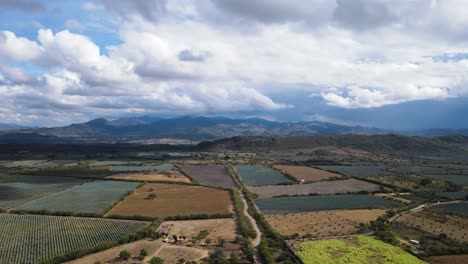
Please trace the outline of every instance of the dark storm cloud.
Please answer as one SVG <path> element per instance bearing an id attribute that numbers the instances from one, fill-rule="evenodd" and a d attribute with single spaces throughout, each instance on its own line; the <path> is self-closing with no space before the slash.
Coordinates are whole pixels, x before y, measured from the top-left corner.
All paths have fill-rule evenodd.
<path id="1" fill-rule="evenodd" d="M 45 6 L 41 3 L 36 1 L 20 0 L 0 0 L 0 12 L 3 10 L 14 9 L 12 10 L 17 10 L 25 12 L 32 12 L 32 13 L 36 12 L 40 12 L 45 10 Z"/>

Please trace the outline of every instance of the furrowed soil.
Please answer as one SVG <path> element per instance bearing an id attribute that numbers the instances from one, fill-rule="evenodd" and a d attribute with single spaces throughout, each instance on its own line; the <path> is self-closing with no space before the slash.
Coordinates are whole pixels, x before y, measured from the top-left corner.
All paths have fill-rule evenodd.
<path id="1" fill-rule="evenodd" d="M 123 201 L 113 208 L 107 215 L 134 216 L 160 217 L 173 216 L 177 216 L 197 214 L 228 214 L 232 213 L 232 205 L 229 191 L 199 186 L 148 183 L 143 186 L 130 195 Z M 152 192 L 157 196 L 153 199 L 150 199 L 149 196 Z"/>
<path id="2" fill-rule="evenodd" d="M 206 185 L 218 187 L 229 188 L 236 187 L 236 184 L 223 165 L 184 165 L 183 170 L 191 177 L 201 184 Z"/>
<path id="3" fill-rule="evenodd" d="M 432 264 L 464 264 L 468 262 L 468 255 L 466 254 L 464 255 L 448 255 L 436 256 L 432 256 L 428 258 L 428 262 Z"/>
<path id="4" fill-rule="evenodd" d="M 176 182 L 180 182 L 191 183 L 190 179 L 178 171 L 174 170 L 164 171 L 159 172 L 157 171 L 153 172 L 141 173 L 121 173 L 114 175 L 106 177 L 108 179 L 130 180 L 135 181 L 163 181 Z"/>
<path id="5" fill-rule="evenodd" d="M 305 166 L 296 166 L 280 165 L 276 165 L 273 167 L 293 177 L 298 181 L 312 182 L 316 182 L 328 179 L 334 177 L 341 177 L 341 175 L 327 171 L 314 168 Z"/>

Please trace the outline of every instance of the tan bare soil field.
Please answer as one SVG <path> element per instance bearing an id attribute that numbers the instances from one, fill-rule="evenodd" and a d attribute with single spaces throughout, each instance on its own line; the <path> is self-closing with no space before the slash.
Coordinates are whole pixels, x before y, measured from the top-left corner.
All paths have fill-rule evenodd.
<path id="1" fill-rule="evenodd" d="M 166 244 L 160 241 L 139 240 L 135 242 L 118 246 L 71 261 L 65 263 L 70 264 L 93 264 L 97 262 L 104 263 L 141 263 L 149 261 L 151 258 L 156 256 L 164 259 L 166 263 L 177 263 L 180 258 L 183 258 L 189 261 L 197 261 L 207 256 L 209 251 L 196 248 L 181 246 L 177 246 Z M 126 261 L 119 258 L 118 255 L 122 250 L 128 250 L 134 258 Z M 139 254 L 141 249 L 147 249 L 148 255 L 143 262 L 136 259 Z"/>
<path id="2" fill-rule="evenodd" d="M 198 214 L 227 214 L 232 213 L 232 205 L 229 191 L 199 186 L 168 184 L 147 183 L 130 195 L 123 201 L 113 208 L 107 215 L 136 216 L 159 217 Z M 147 198 L 152 193 L 156 194 L 156 198 L 152 199 Z"/>
<path id="3" fill-rule="evenodd" d="M 371 192 L 379 189 L 379 185 L 355 179 L 348 179 L 346 180 L 328 181 L 304 184 L 284 185 L 276 185 L 262 186 L 248 187 L 250 191 L 259 195 L 259 198 L 270 198 L 275 196 L 288 195 L 307 195 L 314 193 L 322 195 L 326 194 L 347 193 L 347 192 L 354 193 L 361 191 L 367 191 Z"/>
<path id="4" fill-rule="evenodd" d="M 444 255 L 440 256 L 432 256 L 428 258 L 428 262 L 432 264 L 464 264 L 468 263 L 468 255 Z"/>
<path id="5" fill-rule="evenodd" d="M 468 219 L 452 215 L 448 215 L 429 211 L 423 211 L 412 214 L 403 215 L 396 220 L 408 226 L 428 232 L 433 234 L 437 236 L 442 233 L 446 234 L 448 238 L 461 242 L 468 242 L 468 229 L 466 228 L 468 225 Z"/>
<path id="6" fill-rule="evenodd" d="M 338 210 L 300 213 L 265 215 L 271 226 L 283 235 L 288 236 L 294 235 L 296 233 L 302 236 L 325 237 L 347 235 L 358 233 L 358 229 L 357 227 L 359 223 L 366 223 L 376 219 L 381 215 L 385 214 L 385 210 L 377 209 L 364 209 L 360 210 Z"/>
<path id="7" fill-rule="evenodd" d="M 325 180 L 334 177 L 341 177 L 341 175 L 334 173 L 314 168 L 305 166 L 300 166 L 278 165 L 272 166 L 273 167 L 293 177 L 298 181 L 304 180 L 306 182 L 315 182 Z"/>
<path id="8" fill-rule="evenodd" d="M 142 173 L 121 173 L 113 175 L 106 177 L 108 179 L 131 180 L 140 181 L 162 181 L 177 182 L 181 182 L 190 183 L 190 179 L 178 171 L 176 170 L 172 170 L 168 171 L 164 171 L 158 172 L 158 171 Z"/>
<path id="9" fill-rule="evenodd" d="M 207 239 L 211 239 L 213 244 L 216 244 L 220 238 L 227 240 L 227 241 L 234 240 L 236 235 L 236 224 L 233 218 L 226 218 L 224 219 L 217 219 L 195 220 L 173 221 L 166 221 L 161 224 L 159 230 L 163 229 L 168 230 L 169 237 L 172 237 L 172 235 L 183 236 L 187 237 L 187 240 L 191 240 L 192 238 L 196 238 L 200 233 L 200 232 L 205 230 L 209 232 L 205 239 L 204 237 L 203 242 Z"/>

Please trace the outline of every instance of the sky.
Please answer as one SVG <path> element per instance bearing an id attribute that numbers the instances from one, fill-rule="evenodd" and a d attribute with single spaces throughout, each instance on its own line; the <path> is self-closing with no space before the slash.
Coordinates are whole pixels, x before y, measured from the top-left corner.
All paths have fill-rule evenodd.
<path id="1" fill-rule="evenodd" d="M 211 115 L 237 117 L 258 117 L 281 121 L 322 121 L 348 125 L 358 125 L 398 129 L 448 128 L 468 128 L 468 0 L 195 0 L 98 0 L 94 1 L 24 0 L 0 0 L 0 122 L 39 126 L 57 126 L 83 122 L 99 117 L 112 118 L 148 115 L 165 117 L 185 115 Z"/>

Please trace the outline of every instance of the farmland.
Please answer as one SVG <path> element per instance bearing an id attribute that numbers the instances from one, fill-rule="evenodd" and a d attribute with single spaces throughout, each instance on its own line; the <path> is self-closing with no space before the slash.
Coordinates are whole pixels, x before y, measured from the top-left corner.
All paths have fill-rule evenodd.
<path id="1" fill-rule="evenodd" d="M 216 187 L 231 188 L 237 186 L 231 176 L 223 165 L 184 165 L 183 169 L 189 176 L 193 178 L 199 183 L 203 185 L 207 185 Z"/>
<path id="2" fill-rule="evenodd" d="M 176 170 L 169 170 L 167 171 L 156 172 L 130 173 L 121 173 L 106 177 L 108 179 L 128 180 L 133 181 L 161 181 L 178 182 L 182 182 L 189 183 L 190 179 L 178 171 Z"/>
<path id="3" fill-rule="evenodd" d="M 462 191 L 460 192 L 436 192 L 435 195 L 446 198 L 451 199 L 465 199 L 465 197 L 468 197 L 468 191 Z"/>
<path id="4" fill-rule="evenodd" d="M 86 183 L 77 187 L 42 198 L 36 200 L 16 208 L 14 210 L 19 210 L 38 211 L 45 210 L 53 212 L 88 213 L 95 214 L 102 214 L 124 195 L 128 192 L 134 190 L 139 184 L 134 182 L 110 181 L 97 180 L 97 181 Z"/>
<path id="5" fill-rule="evenodd" d="M 19 206 L 35 199 L 70 188 L 74 186 L 85 182 L 85 180 L 70 178 L 50 177 L 22 176 L 2 175 L 0 178 L 0 209 L 7 209 Z"/>
<path id="6" fill-rule="evenodd" d="M 370 192 L 379 191 L 379 186 L 375 184 L 359 180 L 353 179 L 346 179 L 348 180 L 343 180 L 319 182 L 306 184 L 302 184 L 279 186 L 268 186 L 248 187 L 251 192 L 258 194 L 260 198 L 270 198 L 276 196 L 281 196 L 306 195 L 311 194 L 311 193 L 323 195 L 325 194 L 348 193 L 354 193 L 362 191 Z"/>
<path id="7" fill-rule="evenodd" d="M 232 210 L 231 200 L 229 191 L 199 186 L 168 184 L 161 184 L 149 183 L 138 189 L 110 211 L 107 215 L 134 216 L 160 217 L 171 216 L 201 214 L 230 214 Z M 152 192 L 157 196 L 153 199 L 147 199 Z"/>
<path id="8" fill-rule="evenodd" d="M 351 166 L 319 166 L 319 168 L 330 171 L 338 172 L 339 173 L 345 175 L 361 177 L 375 176 L 380 175 L 387 175 L 391 174 L 391 173 L 385 170 L 383 166 L 377 165 L 355 165 Z"/>
<path id="9" fill-rule="evenodd" d="M 271 167 L 263 166 L 256 166 L 248 165 L 244 166 L 235 166 L 235 168 L 247 186 L 255 186 L 270 185 L 286 183 L 292 183 L 293 181 L 277 171 L 273 170 Z"/>
<path id="10" fill-rule="evenodd" d="M 461 202 L 463 203 L 458 203 L 439 205 L 433 207 L 433 208 L 441 211 L 444 212 L 452 214 L 456 214 L 458 215 L 467 217 L 468 215 L 468 202 Z"/>
<path id="11" fill-rule="evenodd" d="M 152 165 L 132 166 L 112 166 L 110 167 L 110 171 L 115 172 L 134 172 L 155 171 L 162 171 L 171 170 L 175 169 L 174 165 L 169 163 L 164 163 L 162 164 L 156 165 Z"/>
<path id="12" fill-rule="evenodd" d="M 424 262 L 401 249 L 369 236 L 356 236 L 358 237 L 340 240 L 336 239 L 304 242 L 297 245 L 295 250 L 297 254 L 305 264 L 338 263 L 348 263 L 352 264 L 369 263 L 415 263 L 424 263 Z"/>
<path id="13" fill-rule="evenodd" d="M 35 263 L 78 250 L 92 248 L 102 243 L 116 241 L 125 236 L 135 232 L 147 225 L 147 222 L 142 222 L 122 220 L 113 220 L 86 218 L 47 216 L 0 214 L 0 263 Z"/>
<path id="14" fill-rule="evenodd" d="M 379 209 L 357 209 L 355 210 L 340 210 L 324 211 L 284 214 L 267 215 L 266 217 L 271 226 L 285 236 L 292 236 L 297 234 L 301 237 L 323 237 L 347 235 L 358 233 L 358 229 L 357 227 L 359 223 L 365 223 L 372 221 L 385 214 L 385 210 Z"/>
<path id="15" fill-rule="evenodd" d="M 385 199 L 372 196 L 355 194 L 356 195 L 339 195 L 317 196 L 292 197 L 276 198 L 267 198 L 254 200 L 263 213 L 268 214 L 295 213 L 314 211 L 349 209 L 383 208 L 390 207 L 397 203 Z"/>
<path id="16" fill-rule="evenodd" d="M 296 166 L 280 165 L 276 165 L 273 167 L 295 178 L 298 182 L 302 181 L 309 182 L 316 182 L 326 180 L 332 178 L 336 178 L 341 177 L 341 175 L 327 171 L 305 166 Z"/>
<path id="17" fill-rule="evenodd" d="M 445 255 L 441 256 L 432 256 L 428 258 L 428 262 L 432 264 L 465 264 L 468 258 L 468 255 Z"/>
<path id="18" fill-rule="evenodd" d="M 452 182 L 456 184 L 464 185 L 468 185 L 468 175 L 425 175 L 423 176 L 427 177 L 443 181 L 447 181 Z"/>

